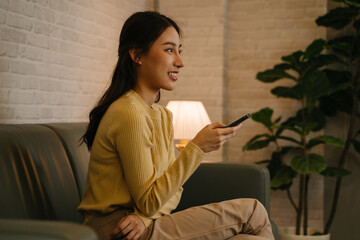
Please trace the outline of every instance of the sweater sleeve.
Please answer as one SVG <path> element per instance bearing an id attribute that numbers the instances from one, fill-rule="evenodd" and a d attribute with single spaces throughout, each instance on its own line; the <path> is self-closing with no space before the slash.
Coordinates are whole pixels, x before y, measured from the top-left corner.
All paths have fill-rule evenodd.
<path id="1" fill-rule="evenodd" d="M 152 124 L 151 119 L 145 116 L 133 108 L 129 108 L 126 113 L 121 113 L 122 120 L 117 123 L 113 129 L 113 136 L 115 145 L 119 154 L 125 178 L 126 183 L 136 206 L 145 217 L 150 217 L 160 210 L 166 203 L 179 189 L 191 175 L 199 165 L 206 154 L 194 144 L 190 142 L 180 155 L 164 172 L 161 176 L 157 177 L 157 170 L 153 163 L 153 157 L 151 152 L 152 144 Z M 168 161 L 171 159 L 164 159 L 163 161 Z"/>

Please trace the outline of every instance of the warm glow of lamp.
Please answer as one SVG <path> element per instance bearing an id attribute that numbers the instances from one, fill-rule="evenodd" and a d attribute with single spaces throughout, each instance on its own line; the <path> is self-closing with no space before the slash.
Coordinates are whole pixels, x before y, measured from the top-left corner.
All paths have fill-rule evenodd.
<path id="1" fill-rule="evenodd" d="M 209 117 L 202 102 L 198 101 L 170 101 L 167 106 L 167 107 L 173 114 L 174 135 L 174 139 L 180 140 L 180 144 L 176 144 L 177 149 L 180 151 L 184 148 L 189 141 L 194 138 L 199 131 L 206 125 L 210 123 Z"/>

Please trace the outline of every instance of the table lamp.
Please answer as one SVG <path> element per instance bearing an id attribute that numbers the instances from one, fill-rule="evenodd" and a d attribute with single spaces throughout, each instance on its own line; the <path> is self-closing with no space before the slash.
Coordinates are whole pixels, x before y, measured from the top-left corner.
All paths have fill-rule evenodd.
<path id="1" fill-rule="evenodd" d="M 179 151 L 182 151 L 188 142 L 195 137 L 198 132 L 204 127 L 208 124 L 210 124 L 210 120 L 208 115 L 202 102 L 198 101 L 170 101 L 167 105 L 167 107 L 173 114 L 174 135 L 174 139 L 180 140 L 180 143 L 175 145 Z"/>

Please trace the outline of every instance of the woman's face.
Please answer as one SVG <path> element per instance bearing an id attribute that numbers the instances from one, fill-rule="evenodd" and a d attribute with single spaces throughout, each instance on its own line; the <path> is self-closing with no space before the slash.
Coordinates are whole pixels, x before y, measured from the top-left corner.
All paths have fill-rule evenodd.
<path id="1" fill-rule="evenodd" d="M 181 69 L 184 65 L 183 61 L 180 55 L 181 50 L 181 46 L 180 38 L 176 30 L 172 27 L 168 27 L 153 44 L 147 53 L 143 54 L 140 59 L 137 75 L 138 79 L 137 80 L 141 87 L 146 87 L 151 90 L 156 92 L 162 89 L 169 90 L 173 90 L 175 86 L 175 83 L 178 79 L 178 75 Z"/>

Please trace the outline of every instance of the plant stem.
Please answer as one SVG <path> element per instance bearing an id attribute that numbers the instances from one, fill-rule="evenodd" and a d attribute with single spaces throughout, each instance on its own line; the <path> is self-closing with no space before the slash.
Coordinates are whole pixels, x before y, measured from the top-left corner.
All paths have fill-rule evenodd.
<path id="1" fill-rule="evenodd" d="M 287 188 L 286 191 L 287 191 L 287 195 L 290 201 L 296 212 L 297 213 L 298 212 L 298 208 L 295 203 L 292 197 L 290 190 L 290 188 Z"/>
<path id="2" fill-rule="evenodd" d="M 344 167 L 347 154 L 352 142 L 355 129 L 356 116 L 357 106 L 357 93 L 359 89 L 359 83 L 360 81 L 359 70 L 355 79 L 355 83 L 353 101 L 352 112 L 346 140 L 345 145 L 342 152 L 338 166 L 339 168 L 343 168 Z M 337 207 L 340 190 L 342 181 L 342 177 L 337 177 L 336 180 L 335 190 L 334 192 L 331 210 L 330 215 L 324 229 L 324 234 L 328 234 L 330 230 L 330 228 L 334 219 Z"/>
<path id="3" fill-rule="evenodd" d="M 303 223 L 304 235 L 307 235 L 308 221 L 308 184 L 310 179 L 310 175 L 305 175 L 305 180 L 304 197 L 304 216 Z"/>
<path id="4" fill-rule="evenodd" d="M 300 178 L 299 181 L 300 181 L 299 186 L 299 198 L 298 209 L 296 219 L 296 235 L 300 235 L 301 219 L 303 211 L 303 201 L 304 193 L 303 195 L 304 189 L 304 181 L 305 179 L 303 174 L 300 174 L 299 177 Z"/>

